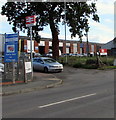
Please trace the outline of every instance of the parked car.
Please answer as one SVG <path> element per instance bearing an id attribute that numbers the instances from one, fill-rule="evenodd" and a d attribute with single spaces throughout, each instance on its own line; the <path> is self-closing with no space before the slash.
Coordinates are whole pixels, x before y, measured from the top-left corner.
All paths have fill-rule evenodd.
<path id="1" fill-rule="evenodd" d="M 47 57 L 37 57 L 39 58 L 34 58 L 33 61 L 33 69 L 36 70 L 43 71 L 47 73 L 48 72 L 59 72 L 63 71 L 63 65 L 58 62 L 55 60 L 51 58 Z"/>
<path id="2" fill-rule="evenodd" d="M 75 56 L 82 57 L 84 55 L 76 53 Z"/>
<path id="3" fill-rule="evenodd" d="M 4 70 L 4 64 L 2 63 L 0 63 L 0 72 L 2 72 L 3 74 Z"/>
<path id="4" fill-rule="evenodd" d="M 34 57 L 40 57 L 43 56 L 39 53 L 36 53 L 35 52 Z"/>
<path id="5" fill-rule="evenodd" d="M 53 57 L 52 52 L 50 52 L 45 55 L 48 57 L 52 57 L 52 55 Z"/>
<path id="6" fill-rule="evenodd" d="M 66 54 L 62 54 L 62 56 L 72 56 L 72 53 L 64 53 Z"/>
<path id="7" fill-rule="evenodd" d="M 87 54 L 85 53 L 82 55 L 87 57 Z"/>

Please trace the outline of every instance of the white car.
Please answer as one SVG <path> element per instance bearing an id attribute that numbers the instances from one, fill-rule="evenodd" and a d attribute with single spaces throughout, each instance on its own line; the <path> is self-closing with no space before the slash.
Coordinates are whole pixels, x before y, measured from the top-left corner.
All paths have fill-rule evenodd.
<path id="1" fill-rule="evenodd" d="M 51 58 L 47 57 L 37 57 L 39 58 L 34 58 L 33 61 L 33 69 L 36 70 L 47 72 L 59 72 L 63 71 L 63 65 L 58 62 L 55 60 Z"/>
<path id="2" fill-rule="evenodd" d="M 4 72 L 4 64 L 0 63 L 0 72 Z"/>

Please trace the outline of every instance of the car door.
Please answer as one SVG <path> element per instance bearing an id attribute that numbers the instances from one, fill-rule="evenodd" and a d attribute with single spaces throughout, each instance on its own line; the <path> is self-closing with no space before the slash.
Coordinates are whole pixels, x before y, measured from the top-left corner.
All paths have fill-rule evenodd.
<path id="1" fill-rule="evenodd" d="M 34 59 L 33 62 L 33 66 L 34 70 L 37 70 L 37 59 Z"/>
<path id="2" fill-rule="evenodd" d="M 38 70 L 44 71 L 44 62 L 40 59 L 38 59 L 37 62 L 37 66 Z"/>

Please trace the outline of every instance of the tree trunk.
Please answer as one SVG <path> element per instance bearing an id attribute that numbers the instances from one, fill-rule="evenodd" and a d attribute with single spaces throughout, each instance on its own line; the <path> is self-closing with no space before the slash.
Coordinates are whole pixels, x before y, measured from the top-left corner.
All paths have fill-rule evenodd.
<path id="1" fill-rule="evenodd" d="M 58 34 L 56 30 L 55 30 L 52 35 L 52 39 L 53 37 L 52 42 L 52 48 L 53 54 L 53 58 L 57 60 L 59 57 L 59 43 Z"/>
<path id="2" fill-rule="evenodd" d="M 55 24 L 52 16 L 49 17 L 50 23 L 50 27 L 52 34 L 52 48 L 53 58 L 57 60 L 59 57 L 59 45 L 58 32 L 57 27 L 56 29 Z"/>

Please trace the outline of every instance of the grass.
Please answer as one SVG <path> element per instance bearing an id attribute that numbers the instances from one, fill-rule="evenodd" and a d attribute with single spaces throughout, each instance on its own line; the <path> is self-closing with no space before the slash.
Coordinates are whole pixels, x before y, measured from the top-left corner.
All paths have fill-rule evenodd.
<path id="1" fill-rule="evenodd" d="M 99 70 L 112 69 L 116 69 L 116 66 L 104 66 L 100 68 L 98 68 Z"/>
<path id="2" fill-rule="evenodd" d="M 116 66 L 113 66 L 114 60 L 116 58 L 112 57 L 107 57 L 109 56 L 105 57 L 100 57 L 100 60 L 103 64 L 104 65 L 100 67 L 102 68 L 98 68 L 98 65 L 96 64 L 97 62 L 97 58 L 95 57 L 80 57 L 70 56 L 72 57 L 67 56 L 67 64 L 66 61 L 66 57 L 61 57 L 59 58 L 59 62 L 65 65 L 71 66 L 77 68 L 93 69 L 116 69 Z"/>

